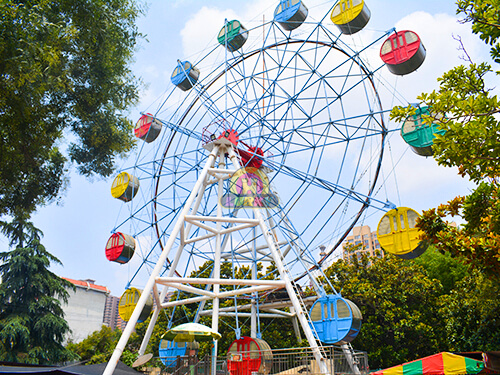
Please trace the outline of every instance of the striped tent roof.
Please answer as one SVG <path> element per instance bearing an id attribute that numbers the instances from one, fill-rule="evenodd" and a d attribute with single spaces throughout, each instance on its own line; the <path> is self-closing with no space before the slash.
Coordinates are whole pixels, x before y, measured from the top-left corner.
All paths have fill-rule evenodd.
<path id="1" fill-rule="evenodd" d="M 474 374 L 480 373 L 485 367 L 483 362 L 451 353 L 447 352 L 443 352 L 437 354 L 389 368 L 371 373 L 370 375 L 451 375 Z"/>

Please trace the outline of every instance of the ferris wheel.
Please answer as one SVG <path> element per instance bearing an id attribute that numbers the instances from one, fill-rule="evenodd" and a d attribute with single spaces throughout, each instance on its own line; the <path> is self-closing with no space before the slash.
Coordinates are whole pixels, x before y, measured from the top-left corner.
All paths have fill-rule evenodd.
<path id="1" fill-rule="evenodd" d="M 312 348 L 318 348 L 322 343 L 348 342 L 356 336 L 361 318 L 357 307 L 337 294 L 329 297 L 317 279 L 322 273 L 322 266 L 340 244 L 367 208 L 389 209 L 391 204 L 375 195 L 388 131 L 385 121 L 386 114 L 378 88 L 377 75 L 386 63 L 394 74 L 407 74 L 422 63 L 414 60 L 369 62 L 365 55 L 376 45 L 394 38 L 392 29 L 361 48 L 354 47 L 348 36 L 361 30 L 371 17 L 363 0 L 342 0 L 331 7 L 321 20 L 311 20 L 304 2 L 297 0 L 279 1 L 273 20 L 248 28 L 237 20 L 226 20 L 209 51 L 196 61 L 178 60 L 171 77 L 172 85 L 158 107 L 143 114 L 135 129 L 136 136 L 142 140 L 134 165 L 121 171 L 113 183 L 112 194 L 127 203 L 127 214 L 119 220 L 105 250 L 109 260 L 127 264 L 133 255 L 138 268 L 132 273 L 129 285 L 131 296 L 144 286 L 142 297 L 130 304 L 129 318 L 133 328 L 145 306 L 152 305 L 151 293 L 162 308 L 181 306 L 183 301 L 164 302 L 168 291 L 184 292 L 185 303 L 200 302 L 194 318 L 212 315 L 212 328 L 217 328 L 216 319 L 223 314 L 236 317 L 250 311 L 251 336 L 260 336 L 258 318 L 277 314 L 266 311 L 266 297 L 280 289 L 286 291 L 289 303 L 283 306 L 302 313 L 299 322 Z M 343 300 L 351 317 L 350 326 L 341 336 L 326 338 L 325 327 L 316 324 L 301 296 L 304 285 L 311 286 L 321 303 L 333 303 L 334 298 Z M 220 308 L 218 304 L 223 298 L 235 300 L 233 307 Z M 327 253 L 318 256 L 320 246 L 331 240 Z M 229 265 L 230 273 L 221 276 L 221 264 Z M 151 329 L 158 314 L 158 307 L 153 315 Z M 114 356 L 120 355 L 123 348 L 117 347 Z M 385 55 L 392 49 L 385 44 Z M 192 284 L 204 284 L 202 290 Z M 236 318 L 235 329 L 240 330 Z M 147 340 L 141 348 L 143 354 Z"/>

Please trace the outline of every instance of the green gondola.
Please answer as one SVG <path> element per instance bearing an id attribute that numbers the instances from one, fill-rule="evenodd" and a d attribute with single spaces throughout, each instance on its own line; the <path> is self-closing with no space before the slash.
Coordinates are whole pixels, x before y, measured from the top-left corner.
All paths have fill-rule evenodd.
<path id="1" fill-rule="evenodd" d="M 221 45 L 226 46 L 229 51 L 233 52 L 239 49 L 244 45 L 248 38 L 248 32 L 246 28 L 237 20 L 233 20 L 226 23 L 225 25 L 220 31 L 218 35 L 218 41 Z"/>
<path id="2" fill-rule="evenodd" d="M 412 150 L 417 154 L 423 156 L 432 156 L 433 152 L 432 147 L 436 134 L 442 135 L 446 132 L 440 129 L 438 124 L 433 123 L 430 125 L 424 122 L 421 115 L 430 115 L 429 108 L 428 106 L 417 107 L 414 115 L 408 117 L 405 121 L 401 129 L 401 135 L 404 141 L 411 146 Z"/>

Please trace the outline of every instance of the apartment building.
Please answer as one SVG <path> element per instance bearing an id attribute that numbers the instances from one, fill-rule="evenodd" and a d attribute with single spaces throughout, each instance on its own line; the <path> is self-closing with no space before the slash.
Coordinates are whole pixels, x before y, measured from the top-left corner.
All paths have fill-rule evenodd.
<path id="1" fill-rule="evenodd" d="M 360 257 L 362 253 L 367 253 L 371 256 L 383 257 L 384 253 L 377 239 L 377 235 L 376 230 L 372 232 L 370 227 L 366 225 L 362 226 L 358 226 L 353 228 L 350 236 L 347 236 L 345 240 L 342 244 L 343 252 L 343 259 L 348 260 L 352 258 L 352 256 L 356 256 Z M 359 244 L 363 245 L 357 250 L 353 253 L 346 251 L 346 245 L 359 245 Z"/>

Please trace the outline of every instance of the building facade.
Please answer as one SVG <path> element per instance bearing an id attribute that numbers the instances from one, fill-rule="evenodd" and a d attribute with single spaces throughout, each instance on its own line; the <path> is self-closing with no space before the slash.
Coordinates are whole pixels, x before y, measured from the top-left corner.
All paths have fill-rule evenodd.
<path id="1" fill-rule="evenodd" d="M 103 324 L 103 319 L 105 311 L 107 297 L 109 296 L 110 292 L 108 288 L 104 286 L 96 285 L 94 280 L 89 279 L 85 280 L 75 280 L 67 278 L 63 278 L 73 284 L 77 288 L 74 290 L 68 290 L 69 294 L 68 304 L 62 303 L 62 307 L 65 314 L 65 318 L 69 325 L 71 332 L 66 339 L 66 341 L 79 342 L 86 338 L 90 334 L 96 330 L 100 330 Z"/>
<path id="2" fill-rule="evenodd" d="M 119 315 L 119 310 L 118 310 L 120 298 L 115 296 L 108 295 L 106 301 L 103 320 L 103 324 L 113 329 L 118 328 L 122 330 L 124 329 L 126 322 L 121 319 Z"/>
<path id="3" fill-rule="evenodd" d="M 349 261 L 354 256 L 360 258 L 361 254 L 367 253 L 371 256 L 383 257 L 384 253 L 377 239 L 377 235 L 376 231 L 372 232 L 370 227 L 365 225 L 366 226 L 358 226 L 353 228 L 351 235 L 346 237 L 345 241 L 342 243 L 343 253 L 343 260 Z M 357 250 L 353 252 L 347 250 L 348 245 L 354 246 L 361 244 L 361 247 Z"/>

